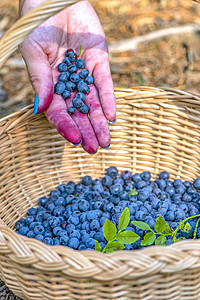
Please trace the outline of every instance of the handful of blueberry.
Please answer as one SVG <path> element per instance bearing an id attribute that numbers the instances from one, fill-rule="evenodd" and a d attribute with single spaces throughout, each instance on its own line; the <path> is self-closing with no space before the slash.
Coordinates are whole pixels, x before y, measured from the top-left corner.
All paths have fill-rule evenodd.
<path id="1" fill-rule="evenodd" d="M 135 242 L 131 244 L 125 245 L 125 250 L 131 250 L 143 248 L 141 242 L 148 231 L 135 226 L 133 221 L 141 221 L 146 222 L 153 231 L 156 219 L 160 216 L 167 223 L 171 229 L 177 228 L 180 222 L 187 218 L 200 214 L 200 194 L 198 191 L 200 188 L 200 178 L 195 179 L 193 184 L 188 181 L 184 181 L 177 179 L 173 181 L 169 179 L 169 173 L 164 171 L 159 174 L 159 178 L 153 181 L 150 172 L 145 171 L 140 174 L 133 174 L 127 170 L 123 171 L 120 175 L 116 167 L 112 166 L 108 168 L 107 173 L 102 179 L 97 179 L 93 180 L 90 176 L 84 176 L 79 183 L 71 181 L 66 184 L 60 184 L 55 190 L 51 191 L 49 197 L 44 196 L 38 199 L 39 206 L 28 209 L 28 216 L 16 222 L 15 227 L 17 232 L 28 237 L 35 238 L 49 245 L 61 245 L 80 250 L 89 249 L 95 250 L 95 240 L 98 241 L 103 250 L 107 243 L 104 235 L 103 228 L 106 220 L 110 221 L 119 229 L 119 221 L 123 211 L 128 208 L 130 212 L 130 222 L 125 230 L 134 232 L 141 237 Z M 200 227 L 196 227 L 198 217 L 187 220 L 190 225 L 187 232 L 177 233 L 176 238 L 191 238 L 196 228 L 196 237 L 200 239 Z M 173 243 L 172 239 L 169 234 L 166 238 L 166 245 Z"/>
<path id="2" fill-rule="evenodd" d="M 72 101 L 72 106 L 68 108 L 68 113 L 71 115 L 75 113 L 78 108 L 82 113 L 87 114 L 89 111 L 89 106 L 84 103 L 85 95 L 89 93 L 90 89 L 89 85 L 93 84 L 94 80 L 92 76 L 89 75 L 89 71 L 85 67 L 85 63 L 83 59 L 79 59 L 77 55 L 73 49 L 68 49 L 65 53 L 66 57 L 64 58 L 63 62 L 58 65 L 58 71 L 61 73 L 58 78 L 58 82 L 55 84 L 54 91 L 57 94 L 62 95 L 63 99 L 66 100 L 70 98 L 72 92 L 79 91 L 75 96 Z"/>

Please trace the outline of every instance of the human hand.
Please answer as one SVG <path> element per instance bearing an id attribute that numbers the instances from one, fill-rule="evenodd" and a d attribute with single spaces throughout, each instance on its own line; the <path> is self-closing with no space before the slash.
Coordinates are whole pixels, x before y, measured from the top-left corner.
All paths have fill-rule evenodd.
<path id="1" fill-rule="evenodd" d="M 30 78 L 36 93 L 39 97 L 39 107 L 37 113 L 45 112 L 47 118 L 56 128 L 61 135 L 67 140 L 75 144 L 81 143 L 84 150 L 91 154 L 96 153 L 100 145 L 103 149 L 110 145 L 110 136 L 108 122 L 115 120 L 116 110 L 116 106 L 112 79 L 110 74 L 109 61 L 106 39 L 99 20 L 94 10 L 88 1 L 82 1 L 65 9 L 49 19 L 32 32 L 30 36 L 20 45 L 20 50 L 25 60 Z M 94 84 L 90 86 L 90 92 L 86 97 L 85 103 L 89 106 L 89 117 L 78 111 L 71 117 L 67 112 L 67 107 L 71 106 L 74 94 L 66 101 L 59 95 L 54 94 L 54 85 L 58 79 L 59 73 L 57 69 L 58 64 L 63 61 L 65 51 L 71 47 L 78 55 L 80 47 L 82 44 L 82 49 L 81 58 L 85 60 L 86 67 L 94 78 Z M 43 0 L 27 0 L 21 6 L 20 15 L 22 16 L 35 7 L 45 1 Z"/>

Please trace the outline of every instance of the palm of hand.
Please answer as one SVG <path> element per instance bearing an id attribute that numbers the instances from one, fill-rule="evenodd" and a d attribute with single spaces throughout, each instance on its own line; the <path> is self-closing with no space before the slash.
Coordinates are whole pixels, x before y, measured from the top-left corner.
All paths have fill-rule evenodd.
<path id="1" fill-rule="evenodd" d="M 114 120 L 116 112 L 115 100 L 112 79 L 110 73 L 106 39 L 103 30 L 96 14 L 88 1 L 82 1 L 64 10 L 48 20 L 36 29 L 21 45 L 21 52 L 26 62 L 31 81 L 40 100 L 39 108 L 39 112 L 45 111 L 47 118 L 56 128 L 62 136 L 73 143 L 78 143 L 82 138 L 82 146 L 88 153 L 95 153 L 99 146 L 106 147 L 110 144 L 110 137 L 108 124 L 107 120 Z M 94 85 L 90 86 L 90 92 L 85 101 L 90 109 L 89 117 L 77 111 L 72 117 L 67 114 L 67 107 L 71 106 L 73 96 L 65 102 L 61 96 L 54 94 L 54 85 L 58 79 L 59 73 L 56 66 L 63 60 L 66 49 L 71 48 L 77 53 L 79 53 L 80 45 L 82 45 L 82 51 L 81 56 L 85 61 L 86 67 L 94 78 Z M 30 2 L 32 5 L 32 0 L 27 0 L 21 13 L 24 14 L 30 9 Z M 40 4 L 43 0 L 38 0 L 36 5 Z"/>

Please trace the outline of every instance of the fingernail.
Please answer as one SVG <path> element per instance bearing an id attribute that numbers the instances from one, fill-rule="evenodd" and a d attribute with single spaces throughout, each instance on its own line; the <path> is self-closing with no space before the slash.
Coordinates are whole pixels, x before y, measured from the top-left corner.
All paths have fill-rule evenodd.
<path id="1" fill-rule="evenodd" d="M 110 143 L 108 146 L 104 148 L 102 146 L 102 149 L 108 149 L 110 147 Z"/>
<path id="2" fill-rule="evenodd" d="M 75 146 L 77 146 L 81 144 L 82 142 L 82 138 L 79 143 L 75 144 L 76 143 L 71 143 Z"/>
<path id="3" fill-rule="evenodd" d="M 116 123 L 117 120 L 115 116 L 115 119 L 113 121 L 109 121 L 108 120 L 109 124 L 113 124 Z"/>
<path id="4" fill-rule="evenodd" d="M 39 96 L 37 95 L 35 96 L 34 105 L 34 115 L 36 115 L 38 111 L 39 105 Z"/>

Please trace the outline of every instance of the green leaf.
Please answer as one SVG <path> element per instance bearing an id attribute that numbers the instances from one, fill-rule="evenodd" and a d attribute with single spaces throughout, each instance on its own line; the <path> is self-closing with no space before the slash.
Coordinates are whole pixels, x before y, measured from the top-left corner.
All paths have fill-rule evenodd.
<path id="1" fill-rule="evenodd" d="M 182 230 L 184 226 L 184 222 L 183 221 L 178 225 L 180 226 L 178 226 L 180 230 Z"/>
<path id="2" fill-rule="evenodd" d="M 175 240 L 177 241 L 176 242 L 184 240 L 184 238 L 179 238 Z"/>
<path id="3" fill-rule="evenodd" d="M 138 192 L 134 189 L 132 190 L 128 193 L 128 196 L 133 196 L 131 195 L 137 196 L 138 194 Z"/>
<path id="4" fill-rule="evenodd" d="M 110 253 L 115 251 L 119 251 L 124 249 L 125 248 L 124 245 L 118 242 L 109 242 L 105 247 L 103 251 L 103 252 Z"/>
<path id="5" fill-rule="evenodd" d="M 107 241 L 113 241 L 114 238 L 117 232 L 117 228 L 116 227 L 112 222 L 107 219 L 104 224 L 103 227 L 103 232 L 104 236 Z"/>
<path id="6" fill-rule="evenodd" d="M 139 228 L 143 230 L 151 230 L 150 226 L 146 223 L 141 221 L 132 221 L 132 224 Z"/>
<path id="7" fill-rule="evenodd" d="M 119 230 L 121 231 L 125 229 L 127 229 L 125 228 L 129 225 L 130 219 L 130 212 L 127 206 L 122 213 L 120 218 L 119 221 Z"/>
<path id="8" fill-rule="evenodd" d="M 117 240 L 119 243 L 126 244 L 131 244 L 137 241 L 140 237 L 140 236 L 135 233 L 131 231 L 124 231 L 120 233 L 117 236 Z"/>
<path id="9" fill-rule="evenodd" d="M 165 233 L 170 234 L 172 233 L 172 231 L 169 225 L 166 223 L 164 231 Z"/>
<path id="10" fill-rule="evenodd" d="M 101 252 L 101 246 L 97 240 L 95 240 L 95 250 Z"/>
<path id="11" fill-rule="evenodd" d="M 79 57 L 80 57 L 82 49 L 82 45 L 80 45 L 80 50 L 78 56 Z"/>
<path id="12" fill-rule="evenodd" d="M 156 239 L 156 235 L 152 232 L 150 232 L 146 234 L 141 242 L 141 245 L 144 246 L 148 246 L 153 244 Z"/>
<path id="13" fill-rule="evenodd" d="M 155 241 L 155 245 L 165 245 L 165 243 L 167 239 L 165 236 L 159 236 Z"/>
<path id="14" fill-rule="evenodd" d="M 166 227 L 166 223 L 167 224 L 160 215 L 156 220 L 154 228 L 157 233 L 163 233 L 161 232 L 165 231 Z"/>
<path id="15" fill-rule="evenodd" d="M 188 232 L 190 228 L 190 224 L 187 222 L 184 227 L 184 229 L 187 233 Z"/>

